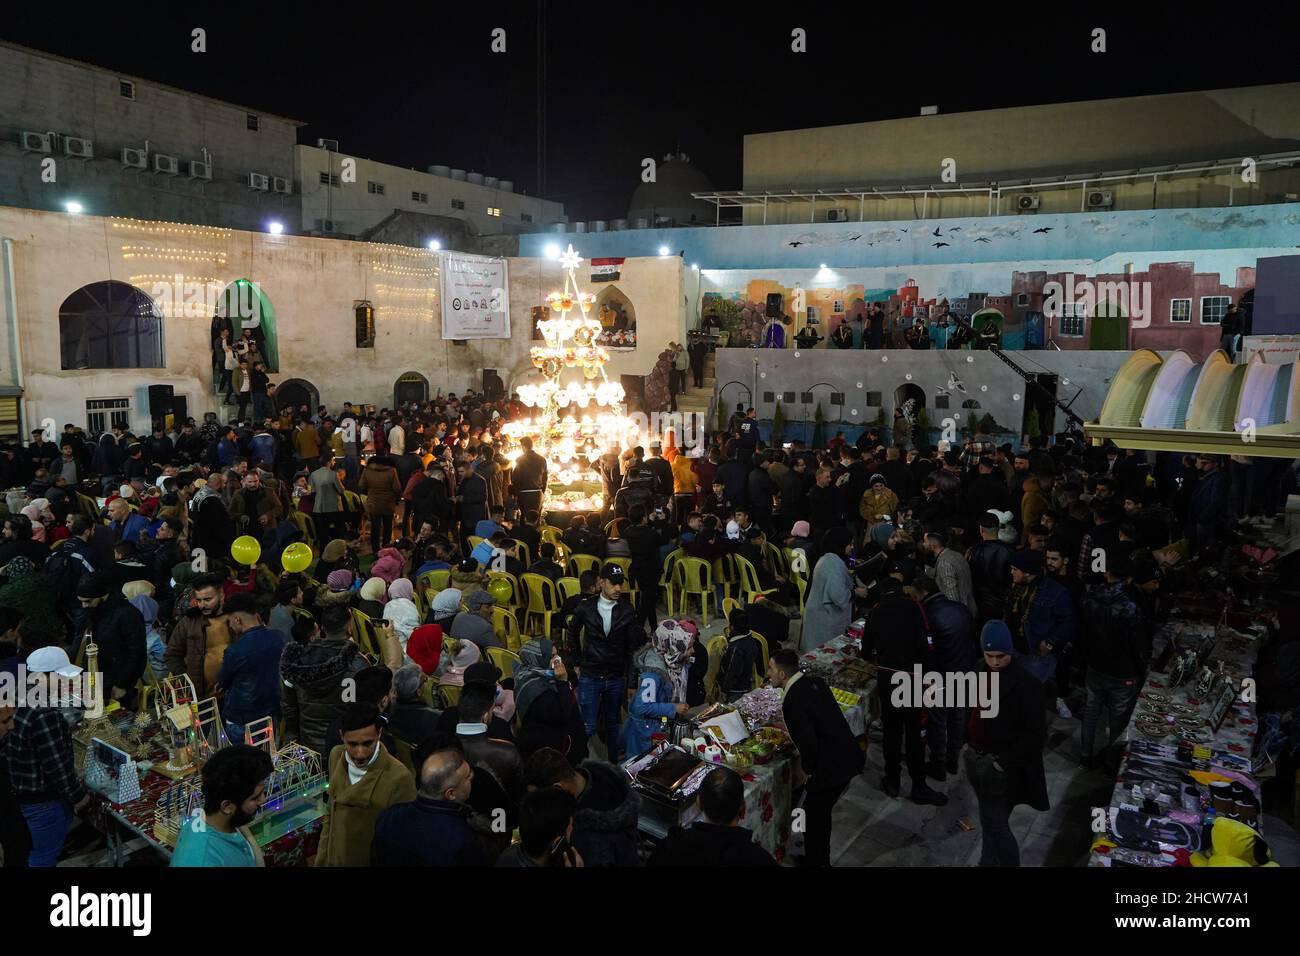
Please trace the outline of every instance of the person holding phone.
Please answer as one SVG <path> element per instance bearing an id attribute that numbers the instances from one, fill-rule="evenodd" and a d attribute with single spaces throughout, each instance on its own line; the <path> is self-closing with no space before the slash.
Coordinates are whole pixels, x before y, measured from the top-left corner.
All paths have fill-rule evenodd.
<path id="1" fill-rule="evenodd" d="M 581 867 L 585 865 L 581 855 L 572 844 L 573 817 L 578 805 L 574 797 L 564 790 L 552 787 L 535 790 L 525 795 L 521 802 L 519 825 L 520 842 L 513 845 L 503 853 L 496 863 L 497 867 Z"/>

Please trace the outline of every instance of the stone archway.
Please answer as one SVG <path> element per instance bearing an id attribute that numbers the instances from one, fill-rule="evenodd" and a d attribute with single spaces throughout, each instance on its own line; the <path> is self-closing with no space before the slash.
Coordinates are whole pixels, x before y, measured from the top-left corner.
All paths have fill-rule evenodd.
<path id="1" fill-rule="evenodd" d="M 420 373 L 411 371 L 400 376 L 395 383 L 393 396 L 394 408 L 413 401 L 419 403 L 427 402 L 429 395 L 429 383 L 426 377 Z"/>
<path id="2" fill-rule="evenodd" d="M 218 299 L 217 313 L 221 316 L 230 319 L 233 327 L 233 338 L 240 339 L 244 327 L 250 329 L 266 362 L 267 370 L 273 373 L 279 371 L 278 358 L 278 339 L 274 307 L 260 284 L 241 277 L 225 287 Z"/>
<path id="3" fill-rule="evenodd" d="M 318 390 L 313 384 L 306 380 L 294 378 L 286 380 L 279 384 L 276 390 L 276 406 L 278 410 L 288 406 L 292 407 L 296 415 L 301 405 L 307 405 L 310 414 L 316 411 L 320 403 Z"/>

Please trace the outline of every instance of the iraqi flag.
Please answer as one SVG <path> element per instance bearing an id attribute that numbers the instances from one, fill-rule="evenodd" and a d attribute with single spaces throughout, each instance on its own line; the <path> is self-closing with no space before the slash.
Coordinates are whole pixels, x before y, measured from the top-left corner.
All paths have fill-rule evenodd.
<path id="1" fill-rule="evenodd" d="M 591 282 L 613 281 L 620 278 L 620 268 L 625 258 L 594 258 L 590 260 L 591 268 Z"/>

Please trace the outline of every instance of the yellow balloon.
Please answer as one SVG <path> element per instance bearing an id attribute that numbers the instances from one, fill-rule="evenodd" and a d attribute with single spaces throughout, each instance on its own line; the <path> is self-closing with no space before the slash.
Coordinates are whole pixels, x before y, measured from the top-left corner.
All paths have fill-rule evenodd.
<path id="1" fill-rule="evenodd" d="M 291 573 L 296 573 L 304 571 L 308 568 L 312 560 L 313 554 L 309 545 L 301 542 L 294 542 L 287 546 L 281 554 L 281 563 L 284 570 Z"/>
<path id="2" fill-rule="evenodd" d="M 236 539 L 231 546 L 231 555 L 238 563 L 249 566 L 256 564 L 260 557 L 261 552 L 260 543 L 253 537 L 249 535 L 243 535 Z"/>

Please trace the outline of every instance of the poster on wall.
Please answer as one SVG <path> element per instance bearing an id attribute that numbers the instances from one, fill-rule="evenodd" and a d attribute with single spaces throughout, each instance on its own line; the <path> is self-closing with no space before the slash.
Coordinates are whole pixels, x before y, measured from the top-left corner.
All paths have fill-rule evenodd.
<path id="1" fill-rule="evenodd" d="M 505 259 L 446 252 L 441 258 L 442 334 L 443 339 L 456 340 L 510 337 L 507 265 Z"/>

